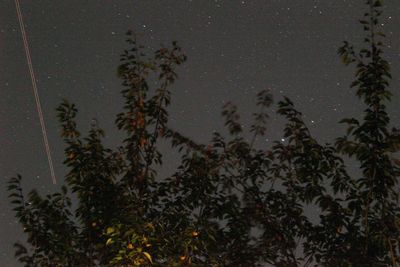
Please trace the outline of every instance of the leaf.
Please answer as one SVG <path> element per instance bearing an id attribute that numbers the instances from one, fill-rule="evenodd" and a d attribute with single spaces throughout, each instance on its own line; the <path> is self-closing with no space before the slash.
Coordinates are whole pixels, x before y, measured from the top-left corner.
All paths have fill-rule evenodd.
<path id="1" fill-rule="evenodd" d="M 143 255 L 153 264 L 152 258 L 150 254 L 147 252 L 143 252 Z"/>
<path id="2" fill-rule="evenodd" d="M 140 148 L 144 148 L 147 143 L 147 139 L 145 137 L 141 137 L 139 141 L 139 144 Z"/>
<path id="3" fill-rule="evenodd" d="M 152 223 L 148 223 L 147 222 L 146 227 L 152 230 L 153 231 L 155 231 L 155 228 L 153 224 Z"/>
<path id="4" fill-rule="evenodd" d="M 115 231 L 116 230 L 112 227 L 108 227 L 106 230 L 107 235 L 109 235 Z"/>
<path id="5" fill-rule="evenodd" d="M 112 238 L 109 238 L 106 242 L 106 246 L 110 245 L 115 242 L 113 240 Z"/>

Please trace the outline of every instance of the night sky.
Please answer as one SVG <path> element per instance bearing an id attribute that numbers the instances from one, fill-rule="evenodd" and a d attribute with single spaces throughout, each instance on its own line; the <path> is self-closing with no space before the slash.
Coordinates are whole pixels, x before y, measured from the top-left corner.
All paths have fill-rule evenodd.
<path id="1" fill-rule="evenodd" d="M 220 115 L 222 105 L 229 100 L 238 104 L 244 125 L 249 125 L 257 92 L 269 87 L 277 102 L 284 95 L 290 97 L 303 114 L 313 134 L 322 142 L 331 142 L 345 131 L 337 123 L 341 118 L 352 116 L 359 118 L 363 108 L 349 87 L 354 69 L 343 65 L 335 52 L 345 39 L 359 46 L 362 40 L 362 28 L 357 22 L 365 11 L 364 0 L 140 0 L 89 1 L 75 0 L 62 1 L 50 0 L 20 1 L 45 118 L 59 185 L 52 185 L 20 32 L 13 0 L 0 0 L 0 176 L 2 180 L 0 195 L 0 266 L 19 266 L 13 258 L 12 244 L 18 239 L 23 240 L 20 227 L 15 221 L 5 190 L 7 179 L 19 172 L 23 177 L 26 189 L 36 188 L 45 193 L 58 189 L 67 170 L 63 167 L 63 144 L 59 136 L 55 109 L 63 97 L 75 103 L 79 109 L 78 124 L 83 132 L 88 129 L 91 119 L 95 117 L 108 134 L 105 141 L 110 147 L 116 147 L 122 138 L 114 127 L 115 114 L 121 110 L 122 99 L 119 93 L 122 88 L 116 74 L 120 54 L 126 46 L 125 33 L 129 28 L 140 34 L 140 40 L 152 51 L 177 39 L 188 57 L 188 61 L 178 70 L 179 78 L 173 87 L 170 125 L 198 142 L 207 142 L 214 130 L 222 131 L 224 125 Z M 400 68 L 400 1 L 387 0 L 382 22 L 387 36 L 386 57 L 392 65 L 394 97 L 389 109 L 394 125 L 400 126 L 400 95 L 398 91 Z M 260 141 L 258 145 L 268 147 L 272 140 L 281 140 L 281 119 L 271 115 L 268 138 Z M 165 161 L 173 167 L 173 160 Z"/>

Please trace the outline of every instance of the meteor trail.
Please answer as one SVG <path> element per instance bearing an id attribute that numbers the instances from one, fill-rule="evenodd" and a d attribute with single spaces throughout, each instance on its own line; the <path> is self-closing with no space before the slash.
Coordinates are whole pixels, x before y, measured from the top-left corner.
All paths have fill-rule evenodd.
<path id="1" fill-rule="evenodd" d="M 39 96 L 34 72 L 29 48 L 25 30 L 22 14 L 20 8 L 19 0 L 15 0 L 16 9 L 18 17 L 24 47 L 29 70 L 33 89 L 35 98 L 36 106 L 40 122 L 43 138 L 43 140 L 47 156 L 49 166 L 53 184 L 56 184 L 56 178 L 52 160 L 50 148 L 47 136 L 47 132 L 46 129 Z"/>

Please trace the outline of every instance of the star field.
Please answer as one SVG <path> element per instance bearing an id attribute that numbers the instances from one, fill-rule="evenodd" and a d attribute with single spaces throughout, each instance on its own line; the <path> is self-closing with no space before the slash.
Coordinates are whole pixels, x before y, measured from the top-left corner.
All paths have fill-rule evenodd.
<path id="1" fill-rule="evenodd" d="M 114 127 L 115 114 L 119 112 L 123 102 L 119 94 L 121 87 L 116 74 L 120 54 L 125 47 L 125 32 L 131 29 L 139 34 L 141 42 L 151 51 L 176 39 L 189 58 L 178 71 L 179 79 L 173 87 L 170 126 L 200 142 L 208 142 L 213 131 L 223 131 L 223 121 L 220 115 L 223 104 L 230 100 L 238 105 L 243 126 L 250 125 L 257 92 L 269 87 L 277 103 L 283 96 L 288 96 L 302 113 L 312 133 L 322 142 L 330 142 L 345 131 L 336 123 L 344 117 L 359 117 L 363 108 L 349 87 L 353 76 L 353 68 L 342 65 L 336 51 L 345 39 L 359 47 L 362 40 L 362 28 L 357 22 L 364 12 L 363 0 L 245 0 L 178 0 L 58 1 L 20 1 L 29 43 L 58 180 L 67 172 L 63 165 L 63 145 L 58 135 L 58 125 L 54 110 L 64 97 L 75 103 L 79 110 L 78 125 L 85 133 L 92 118 L 97 118 L 107 135 L 106 143 L 112 147 L 117 146 L 122 138 Z M 15 222 L 5 189 L 7 179 L 19 172 L 23 176 L 26 189 L 37 188 L 42 192 L 50 192 L 60 186 L 52 186 L 43 144 L 14 4 L 13 1 L 0 0 L 0 175 L 2 182 L 0 193 L 0 237 L 0 266 L 19 266 L 13 258 L 12 243 L 22 239 L 21 230 Z M 398 91 L 400 68 L 400 1 L 387 0 L 382 25 L 387 36 L 386 57 L 392 65 L 393 80 L 391 85 L 394 95 L 389 111 L 395 125 L 400 125 L 400 95 Z M 275 140 L 285 141 L 281 133 L 282 120 L 273 114 L 272 107 L 267 138 L 258 142 L 259 146 L 266 146 Z M 166 164 L 175 162 L 166 160 Z"/>

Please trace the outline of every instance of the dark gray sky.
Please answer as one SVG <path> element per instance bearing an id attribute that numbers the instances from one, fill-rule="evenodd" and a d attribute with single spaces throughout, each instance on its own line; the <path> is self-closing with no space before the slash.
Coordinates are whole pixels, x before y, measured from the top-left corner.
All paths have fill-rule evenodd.
<path id="1" fill-rule="evenodd" d="M 289 96 L 301 111 L 315 136 L 322 141 L 330 141 L 344 131 L 337 123 L 342 117 L 353 116 L 359 117 L 362 108 L 349 86 L 354 69 L 342 65 L 336 53 L 343 40 L 348 40 L 359 46 L 363 32 L 357 21 L 365 11 L 362 0 L 132 0 L 86 1 L 78 0 L 20 0 L 35 72 L 57 175 L 59 182 L 66 171 L 63 166 L 63 145 L 58 135 L 58 126 L 54 110 L 64 97 L 77 104 L 79 111 L 79 125 L 83 130 L 88 128 L 91 118 L 96 117 L 108 134 L 107 143 L 114 147 L 120 142 L 114 126 L 115 114 L 121 110 L 120 82 L 115 75 L 120 53 L 125 47 L 125 31 L 131 29 L 142 34 L 141 41 L 153 49 L 177 39 L 188 56 L 188 61 L 178 72 L 180 77 L 173 89 L 173 101 L 170 109 L 171 125 L 196 140 L 206 142 L 214 130 L 221 130 L 223 125 L 219 115 L 223 102 L 229 100 L 238 104 L 244 124 L 248 124 L 249 116 L 254 110 L 255 95 L 259 91 L 269 87 L 278 101 L 283 95 Z M 22 238 L 20 230 L 13 217 L 5 189 L 7 179 L 18 172 L 23 176 L 26 189 L 37 188 L 44 192 L 51 192 L 59 186 L 52 186 L 43 143 L 14 3 L 12 0 L 0 0 L 0 175 L 1 179 L 0 200 L 0 266 L 19 266 L 13 258 L 12 242 Z M 400 51 L 400 1 L 387 0 L 383 21 L 388 36 L 386 56 L 392 64 L 394 97 L 390 109 L 394 124 L 399 125 L 400 117 L 398 92 L 400 67 L 399 61 Z M 267 146 L 272 140 L 281 138 L 279 119 L 272 118 L 268 139 L 260 140 L 259 144 Z"/>

